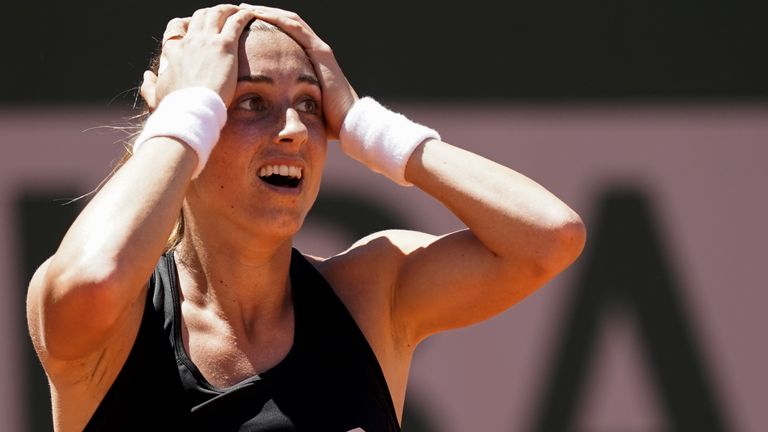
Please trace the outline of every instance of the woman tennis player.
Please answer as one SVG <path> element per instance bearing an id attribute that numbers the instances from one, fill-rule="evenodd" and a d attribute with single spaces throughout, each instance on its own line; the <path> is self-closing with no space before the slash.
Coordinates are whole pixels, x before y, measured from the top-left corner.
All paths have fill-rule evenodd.
<path id="1" fill-rule="evenodd" d="M 145 73 L 141 93 L 150 113 L 129 157 L 96 194 L 70 228 L 57 251 L 35 273 L 28 291 L 28 322 L 33 341 L 50 382 L 56 431 L 180 430 L 241 431 L 399 431 L 411 358 L 419 342 L 438 332 L 479 322 L 508 309 L 567 267 L 581 253 L 586 233 L 579 216 L 545 188 L 511 169 L 442 141 L 438 132 L 387 109 L 370 97 L 358 98 L 337 64 L 331 49 L 294 13 L 268 7 L 220 5 L 169 22 L 157 67 Z M 347 155 L 402 186 L 415 186 L 436 199 L 463 221 L 467 229 L 441 235 L 399 230 L 374 233 L 331 257 L 304 256 L 291 245 L 318 194 L 329 139 L 336 140 Z"/>

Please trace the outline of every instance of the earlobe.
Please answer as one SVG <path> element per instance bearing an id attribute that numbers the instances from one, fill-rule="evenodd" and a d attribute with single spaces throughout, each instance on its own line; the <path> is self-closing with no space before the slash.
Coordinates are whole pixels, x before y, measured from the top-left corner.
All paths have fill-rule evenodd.
<path id="1" fill-rule="evenodd" d="M 156 95 L 157 76 L 153 72 L 149 71 L 145 71 L 143 77 L 144 79 L 140 89 L 140 93 L 150 111 L 153 112 L 157 106 Z"/>

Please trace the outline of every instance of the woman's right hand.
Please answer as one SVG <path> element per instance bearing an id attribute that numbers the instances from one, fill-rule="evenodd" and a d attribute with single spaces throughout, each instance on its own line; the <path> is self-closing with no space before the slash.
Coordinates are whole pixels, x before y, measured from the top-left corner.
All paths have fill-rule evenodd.
<path id="1" fill-rule="evenodd" d="M 189 18 L 174 18 L 168 23 L 163 39 L 161 62 L 157 75 L 150 71 L 145 72 L 141 93 L 152 112 L 164 97 L 175 90 L 188 87 L 207 87 L 218 93 L 228 107 L 233 97 L 237 80 L 238 62 L 237 58 L 239 39 L 245 27 L 255 16 L 253 12 L 233 5 L 219 5 L 211 8 L 199 9 Z"/>

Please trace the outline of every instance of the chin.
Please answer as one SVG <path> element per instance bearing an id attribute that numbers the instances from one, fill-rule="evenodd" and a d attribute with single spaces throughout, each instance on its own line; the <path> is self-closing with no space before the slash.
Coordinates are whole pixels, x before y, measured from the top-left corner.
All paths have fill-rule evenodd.
<path id="1" fill-rule="evenodd" d="M 261 235 L 279 237 L 292 237 L 299 231 L 303 224 L 305 215 L 297 215 L 295 212 L 285 211 L 279 212 L 271 212 L 268 214 L 260 216 L 257 221 L 252 221 L 252 224 L 258 227 L 257 229 Z"/>

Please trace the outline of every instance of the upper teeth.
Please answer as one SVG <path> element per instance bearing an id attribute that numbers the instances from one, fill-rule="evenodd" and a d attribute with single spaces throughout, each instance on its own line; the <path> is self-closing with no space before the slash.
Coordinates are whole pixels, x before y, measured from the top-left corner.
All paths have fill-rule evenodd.
<path id="1" fill-rule="evenodd" d="M 259 172 L 259 177 L 266 177 L 272 175 L 278 175 L 291 177 L 299 179 L 303 178 L 302 177 L 302 169 L 298 167 L 294 166 L 284 165 L 268 165 L 261 168 Z"/>

